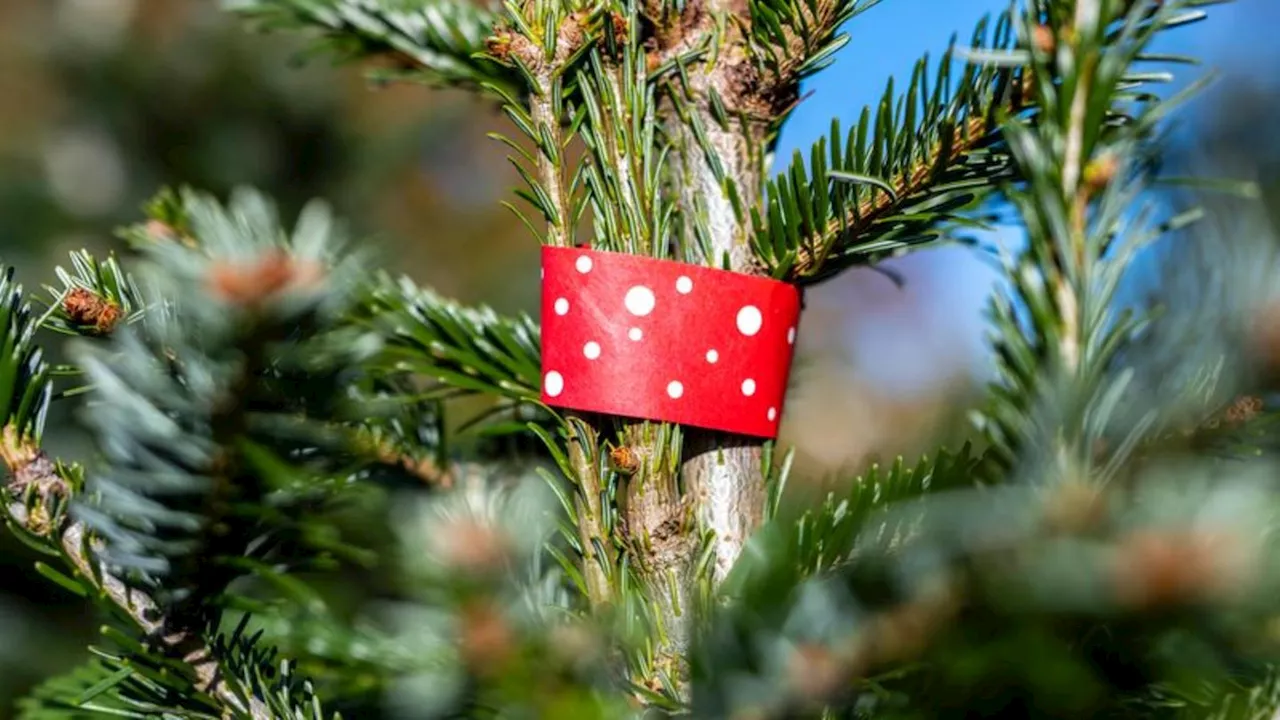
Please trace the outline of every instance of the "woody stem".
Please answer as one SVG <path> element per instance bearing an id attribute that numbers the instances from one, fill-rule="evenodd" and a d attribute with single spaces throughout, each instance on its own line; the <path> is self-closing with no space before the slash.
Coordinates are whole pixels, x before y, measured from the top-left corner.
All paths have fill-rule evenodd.
<path id="1" fill-rule="evenodd" d="M 692 238 L 691 225 L 700 221 L 705 229 L 704 264 L 746 274 L 757 273 L 743 216 L 736 210 L 726 187 L 733 184 L 743 209 L 757 205 L 761 194 L 763 166 L 759 151 L 763 140 L 761 126 L 740 113 L 739 119 L 722 126 L 710 109 L 710 96 L 714 91 L 731 110 L 746 101 L 733 77 L 747 70 L 740 48 L 741 32 L 731 23 L 715 63 L 697 65 L 688 74 L 688 85 L 675 91 L 687 93 L 689 110 L 703 129 L 702 140 L 691 124 L 673 116 L 669 122 L 675 151 L 674 184 L 681 213 L 686 219 L 686 236 Z M 686 434 L 681 474 L 699 524 L 713 533 L 712 587 L 724 579 L 741 554 L 748 537 L 762 523 L 765 500 L 762 441 L 755 438 L 691 429 Z M 749 16 L 744 3 L 737 0 L 706 0 L 684 42 L 696 41 L 716 31 L 716 17 L 731 14 L 740 19 Z M 719 175 L 709 156 L 714 156 L 724 175 Z"/>

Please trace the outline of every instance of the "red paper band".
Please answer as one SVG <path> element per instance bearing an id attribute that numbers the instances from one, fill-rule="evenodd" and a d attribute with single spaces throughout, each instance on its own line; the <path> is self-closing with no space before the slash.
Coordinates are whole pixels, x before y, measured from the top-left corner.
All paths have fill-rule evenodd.
<path id="1" fill-rule="evenodd" d="M 776 438 L 793 352 L 801 300 L 795 287 L 779 281 L 665 260 L 588 249 L 543 247 L 542 254 L 542 401 L 549 406 L 670 422 L 758 437 Z"/>

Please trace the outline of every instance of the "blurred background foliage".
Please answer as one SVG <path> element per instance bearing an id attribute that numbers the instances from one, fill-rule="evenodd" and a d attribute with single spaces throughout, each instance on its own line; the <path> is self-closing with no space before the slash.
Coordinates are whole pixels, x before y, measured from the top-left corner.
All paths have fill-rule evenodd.
<path id="1" fill-rule="evenodd" d="M 374 242 L 382 265 L 463 301 L 483 301 L 505 312 L 537 309 L 537 245 L 499 204 L 517 180 L 501 146 L 485 136 L 504 122 L 486 106 L 460 93 L 397 84 L 373 89 L 361 69 L 298 61 L 298 46 L 285 37 L 252 35 L 210 0 L 0 0 L 0 254 L 30 286 L 53 279 L 51 269 L 75 249 L 114 249 L 113 229 L 138 219 L 140 205 L 164 184 L 187 184 L 223 195 L 235 185 L 253 185 L 277 199 L 287 217 L 314 196 L 328 199 L 357 235 Z M 940 437 L 965 437 L 964 415 L 986 369 L 973 350 L 979 340 L 974 308 L 937 307 L 955 283 L 989 283 L 970 263 L 959 273 L 954 249 L 890 263 L 908 282 L 901 288 L 884 274 L 859 269 L 810 293 L 783 440 L 798 446 L 798 476 L 821 479 L 883 457 L 916 451 Z M 1233 43 L 1233 30 L 1278 15 L 1268 0 L 1242 0 L 1205 54 L 1210 64 L 1226 66 L 1226 76 L 1172 131 L 1172 163 L 1209 176 L 1255 180 L 1263 190 L 1262 201 L 1214 197 L 1210 202 L 1212 244 L 1269 238 L 1280 218 L 1280 86 L 1270 72 L 1280 55 L 1258 43 Z M 76 661 L 92 634 L 91 618 L 79 603 L 34 574 L 30 556 L 5 534 L 0 552 L 4 584 L 0 592 L 0 712 L 30 684 Z M 50 423 L 49 446 L 66 457 L 81 451 L 73 418 L 55 414 Z M 904 355 L 924 359 L 929 373 L 886 384 L 882 371 Z M 1165 248 L 1168 264 L 1191 263 L 1204 243 Z M 944 0 L 892 0 L 924 6 Z"/>

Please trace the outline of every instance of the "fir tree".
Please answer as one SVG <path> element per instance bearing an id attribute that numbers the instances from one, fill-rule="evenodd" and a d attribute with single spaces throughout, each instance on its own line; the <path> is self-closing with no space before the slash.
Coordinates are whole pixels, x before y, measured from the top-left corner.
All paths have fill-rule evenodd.
<path id="1" fill-rule="evenodd" d="M 100 608 L 103 636 L 78 669 L 43 684 L 19 705 L 22 717 L 622 717 L 675 714 L 712 718 L 1035 716 L 1261 718 L 1280 712 L 1277 661 L 1274 434 L 1267 391 L 1276 378 L 1274 320 L 1266 304 L 1270 248 L 1240 258 L 1203 247 L 1192 283 L 1159 283 L 1145 304 L 1124 300 L 1135 258 L 1193 239 L 1200 212 L 1157 200 L 1163 122 L 1184 97 L 1158 88 L 1195 60 L 1151 53 L 1155 36 L 1202 20 L 1213 0 L 1029 0 L 982 24 L 935 65 L 921 59 L 907 83 L 779 169 L 771 164 L 774 143 L 805 78 L 830 63 L 846 26 L 878 0 L 621 1 L 535 0 L 490 7 L 452 0 L 229 0 L 228 7 L 262 30 L 306 32 L 342 60 L 381 60 L 380 76 L 473 90 L 509 117 L 517 137 L 500 137 L 525 183 L 511 207 L 539 242 L 675 260 L 809 287 L 842 271 L 962 235 L 1001 207 L 1025 230 L 1026 247 L 997 253 L 1007 283 L 991 301 L 991 337 L 999 372 L 975 418 L 979 442 L 872 469 L 813 507 L 783 503 L 791 456 L 772 442 L 656 421 L 563 410 L 543 403 L 539 324 L 451 301 L 408 280 L 377 273 L 320 203 L 286 224 L 265 197 L 244 189 L 223 202 L 191 189 L 162 192 L 123 236 L 131 249 L 124 262 L 77 253 L 44 294 L 27 295 L 8 271 L 2 286 L 0 382 L 8 527 L 43 556 L 38 572 Z M 41 447 L 45 414 L 52 403 L 77 403 L 99 451 L 83 464 L 56 460 Z M 337 608 L 324 587 L 374 562 L 397 569 L 376 607 Z M 39 346 L 51 332 L 71 336 L 73 364 L 50 367 Z M 470 395 L 490 398 L 488 409 L 458 425 L 445 420 Z"/>

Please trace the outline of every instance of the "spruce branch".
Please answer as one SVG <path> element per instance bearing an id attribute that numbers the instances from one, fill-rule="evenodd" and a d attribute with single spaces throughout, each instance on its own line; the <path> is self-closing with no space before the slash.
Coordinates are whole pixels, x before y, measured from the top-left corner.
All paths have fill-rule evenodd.
<path id="1" fill-rule="evenodd" d="M 756 92 L 773 99 L 774 122 L 780 124 L 785 117 L 784 104 L 796 100 L 798 82 L 829 66 L 834 60 L 835 53 L 847 44 L 849 35 L 838 32 L 847 22 L 879 4 L 880 0 L 749 0 L 748 51 L 752 56 L 761 78 L 761 86 Z"/>
<path id="2" fill-rule="evenodd" d="M 658 130 L 656 89 L 647 79 L 644 53 L 639 44 L 640 29 L 632 27 L 624 15 L 613 12 L 605 29 L 609 33 L 600 47 L 588 54 L 584 69 L 579 71 L 576 87 L 584 120 L 578 132 L 588 152 L 584 169 L 584 188 L 589 198 L 594 230 L 593 248 L 661 257 L 671 252 L 674 209 L 663 191 L 669 145 Z"/>
<path id="3" fill-rule="evenodd" d="M 82 345 L 77 356 L 96 392 L 87 420 L 100 439 L 107 463 L 92 476 L 93 502 L 80 505 L 76 512 L 106 540 L 108 556 L 164 604 L 198 617 L 244 569 L 234 558 L 268 556 L 293 543 L 313 514 L 325 474 L 358 467 L 353 438 L 336 424 L 347 419 L 340 389 L 353 378 L 353 362 L 372 350 L 367 335 L 341 327 L 357 272 L 351 261 L 334 255 L 336 242 L 327 212 L 318 205 L 305 210 L 291 238 L 279 228 L 272 208 L 258 195 L 241 191 L 226 210 L 207 198 L 192 194 L 185 200 L 199 248 L 170 244 L 152 247 L 149 265 L 143 267 L 153 308 L 140 326 L 116 334 L 108 345 Z M 266 518 L 288 510 L 295 520 L 283 526 Z M 323 462 L 306 459 L 317 446 L 333 453 Z M 290 563 L 308 562 L 309 553 L 297 548 Z M 295 486 L 298 476 L 315 478 L 313 487 Z"/>
<path id="4" fill-rule="evenodd" d="M 498 136 L 520 156 L 510 158 L 530 190 L 517 193 L 541 213 L 545 230 L 540 230 L 513 205 L 506 204 L 544 245 L 564 247 L 574 246 L 577 226 L 589 203 L 589 194 L 579 191 L 581 172 L 573 170 L 566 154 L 569 142 L 574 138 L 588 109 L 570 111 L 564 104 L 581 61 L 595 52 L 601 40 L 614 42 L 614 16 L 603 9 L 583 5 L 538 1 L 519 7 L 509 3 L 506 15 L 510 28 L 501 30 L 489 42 L 490 54 L 516 68 L 528 92 L 524 101 L 508 95 L 503 110 L 533 145 L 536 158 L 513 141 Z M 591 414 L 568 413 L 557 431 L 537 430 L 565 474 L 575 485 L 576 499 L 564 509 L 577 525 L 577 548 L 581 556 L 583 584 L 589 604 L 599 609 L 616 600 L 618 555 L 611 535 L 612 491 L 603 443 L 606 419 Z M 525 163 L 535 166 L 531 173 Z"/>
<path id="5" fill-rule="evenodd" d="M 1004 116 L 1034 118 L 1040 110 L 1034 88 L 1037 78 L 1026 66 L 1029 37 L 1015 33 L 1017 13 L 1013 9 L 979 22 L 967 50 L 952 45 L 932 74 L 926 57 L 917 62 L 904 92 L 895 92 L 892 79 L 874 111 L 865 107 L 858 121 L 845 133 L 835 121 L 829 134 L 813 145 L 807 157 L 797 150 L 789 166 L 768 183 L 763 206 L 752 212 L 753 249 L 770 275 L 802 284 L 818 283 L 852 266 L 868 265 L 945 237 L 953 227 L 983 227 L 971 214 L 1015 175 L 1001 123 Z M 1200 18 L 1201 12 L 1188 9 L 1223 1 L 1200 0 L 1184 4 L 1182 13 L 1152 13 L 1144 3 L 1132 3 L 1145 33 L 1164 32 Z M 1140 93 L 1143 86 L 1164 81 L 1162 74 L 1127 72 L 1128 93 Z M 956 79 L 955 58 L 969 58 Z M 1133 59 L 1135 63 L 1162 59 L 1144 54 Z"/>
<path id="6" fill-rule="evenodd" d="M 11 527 L 56 546 L 74 574 L 68 581 L 112 604 L 167 656 L 189 667 L 195 680 L 195 690 L 216 700 L 226 711 L 255 720 L 268 720 L 272 717 L 261 700 L 245 693 L 227 674 L 218 657 L 197 631 L 183 623 L 174 623 L 150 595 L 125 583 L 111 565 L 101 558 L 105 544 L 87 529 L 83 522 L 72 520 L 68 512 L 69 504 L 77 494 L 52 460 L 28 437 L 24 437 L 11 425 L 5 425 L 0 443 L 0 456 L 12 479 L 5 488 L 8 517 Z"/>
<path id="7" fill-rule="evenodd" d="M 547 222 L 547 232 L 544 244 L 561 247 L 573 245 L 575 214 L 571 215 L 570 194 L 562 158 L 567 143 L 560 129 L 563 115 L 562 102 L 562 87 L 559 79 L 545 72 L 536 77 L 535 96 L 531 99 L 529 117 L 531 124 L 537 130 L 538 168 L 538 179 L 543 192 L 536 202 Z M 534 184 L 535 191 L 539 186 Z"/>
<path id="8" fill-rule="evenodd" d="M 785 524 L 794 555 L 788 566 L 801 577 L 821 574 L 848 562 L 859 535 L 877 534 L 886 537 L 898 536 L 902 529 L 889 523 L 889 518 L 883 518 L 876 513 L 893 504 L 909 502 L 930 495 L 973 486 L 983 456 L 975 453 L 970 445 L 965 445 L 957 453 L 941 449 L 936 454 L 923 456 L 910 466 L 899 456 L 889 468 L 874 465 L 847 485 L 847 490 L 828 494 L 818 506 L 806 511 L 798 518 Z M 885 524 L 875 524 L 879 517 Z"/>
<path id="9" fill-rule="evenodd" d="M 420 395 L 420 400 L 434 400 L 462 393 L 481 393 L 493 395 L 515 403 L 535 402 L 539 399 L 540 375 L 540 331 L 535 320 L 524 314 L 512 317 L 503 316 L 486 306 L 467 307 L 441 297 L 433 291 L 419 287 L 405 277 L 395 282 L 383 276 L 376 284 L 367 305 L 368 322 L 388 337 L 379 361 L 387 371 L 406 371 L 435 380 L 437 384 Z"/>
<path id="10" fill-rule="evenodd" d="M 1006 191 L 1029 230 L 1029 252 L 1007 260 L 1017 302 L 1030 310 L 1031 326 L 1021 330 L 1013 298 L 996 298 L 992 312 L 1002 332 L 997 343 L 1003 385 L 983 425 L 1008 463 L 1018 445 L 1027 443 L 1049 456 L 1065 478 L 1097 466 L 1102 478 L 1107 477 L 1153 428 L 1154 418 L 1143 419 L 1109 442 L 1102 441 L 1113 433 L 1115 408 L 1132 383 L 1133 369 L 1124 367 L 1120 354 L 1143 327 L 1143 316 L 1116 311 L 1113 301 L 1128 261 L 1150 241 L 1195 219 L 1197 213 L 1183 213 L 1161 222 L 1152 221 L 1152 208 L 1140 206 L 1140 193 L 1150 180 L 1139 162 L 1157 121 L 1178 99 L 1131 95 L 1133 64 L 1139 62 L 1157 32 L 1185 22 L 1190 3 L 1135 3 L 1127 7 L 1080 0 L 1068 15 L 1040 5 L 1029 17 L 1021 35 L 1051 38 L 1035 44 L 1031 53 L 1034 100 L 1045 111 L 1035 125 L 1013 118 L 1002 131 L 1026 185 Z M 1050 430 L 1061 422 L 1064 432 Z"/>
<path id="11" fill-rule="evenodd" d="M 0 376 L 4 377 L 4 424 L 0 432 L 0 458 L 10 479 L 3 487 L 6 520 L 10 529 L 47 554 L 61 558 L 71 573 L 70 577 L 43 564 L 44 572 L 80 594 L 95 597 L 136 626 L 165 656 L 180 661 L 190 671 L 197 691 L 226 711 L 257 720 L 271 717 L 262 703 L 227 677 L 219 658 L 197 632 L 174 625 L 148 593 L 127 585 L 101 556 L 103 542 L 69 513 L 82 490 L 78 472 L 52 461 L 38 445 L 52 391 L 47 368 L 33 335 L 40 324 L 27 306 L 20 287 L 13 284 L 13 269 L 7 269 L 0 284 L 4 304 L 1 323 L 9 340 L 6 353 L 0 360 Z M 202 701 L 198 698 L 190 699 L 197 707 Z"/>
<path id="12" fill-rule="evenodd" d="M 499 64 L 483 57 L 485 41 L 497 25 L 497 15 L 483 5 L 465 0 L 223 0 L 225 8 L 246 18 L 265 31 L 305 31 L 318 35 L 312 50 L 333 54 L 344 61 L 373 57 L 389 57 L 396 72 L 393 76 L 426 82 L 430 84 L 480 89 L 489 86 L 508 89 L 516 87 L 516 79 Z"/>
<path id="13" fill-rule="evenodd" d="M 571 91 L 572 70 L 599 39 L 599 16 L 591 14 L 586 7 L 539 0 L 521 8 L 511 3 L 506 6 L 505 24 L 487 40 L 488 56 L 512 69 L 518 78 L 522 96 L 495 87 L 503 102 L 502 109 L 535 150 L 533 154 L 503 135 L 490 135 L 515 151 L 517 155 L 508 157 L 529 189 L 516 192 L 543 216 L 546 230 L 541 232 L 515 205 L 504 203 L 543 244 L 564 247 L 573 245 L 577 223 L 585 207 L 583 200 L 575 190 L 576 178 L 565 152 L 575 133 L 572 125 L 567 126 L 565 98 Z"/>
<path id="14" fill-rule="evenodd" d="M 794 717 L 812 712 L 853 710 L 914 713 L 937 707 L 931 689 L 963 658 L 985 657 L 999 665 L 975 684 L 960 683 L 948 701 L 962 707 L 981 707 L 995 677 L 1019 682 L 1005 671 L 1032 647 L 1054 657 L 1060 674 L 1104 669 L 1094 652 L 1118 653 L 1154 678 L 1188 657 L 1164 644 L 1174 638 L 1197 638 L 1219 653 L 1251 643 L 1249 630 L 1223 633 L 1213 618 L 1268 617 L 1267 598 L 1280 576 L 1268 556 L 1273 540 L 1266 532 L 1274 504 L 1270 462 L 1243 469 L 1209 462 L 1172 473 L 1165 466 L 1110 486 L 1084 484 L 1022 484 L 966 489 L 974 475 L 962 468 L 961 486 L 902 496 L 863 516 L 850 544 L 856 551 L 818 576 L 797 575 L 790 566 L 794 555 L 761 553 L 762 562 L 742 581 L 736 602 L 719 610 L 694 658 L 695 714 L 727 718 L 748 710 L 762 717 Z M 1093 718 L 1130 705 L 1151 688 L 1103 673 L 1090 701 L 1070 714 Z M 1208 683 L 1224 682 L 1221 665 L 1200 664 L 1194 677 Z M 1043 634 L 1028 646 L 1020 641 L 1027 630 Z"/>
<path id="15" fill-rule="evenodd" d="M 508 204 L 544 246 L 567 247 L 575 245 L 576 225 L 587 205 L 584 196 L 575 189 L 577 173 L 572 173 L 565 151 L 574 133 L 572 124 L 566 131 L 565 80 L 576 64 L 597 43 L 599 16 L 594 20 L 583 8 L 570 15 L 560 4 L 536 2 L 524 9 L 508 6 L 508 18 L 514 28 L 500 33 L 491 42 L 491 53 L 498 52 L 518 68 L 529 91 L 526 105 L 510 97 L 503 109 L 535 147 L 536 159 L 507 139 L 499 137 L 536 167 L 536 175 L 527 171 L 518 159 L 511 158 L 531 191 L 521 195 L 542 213 L 545 230 L 538 230 L 518 209 Z M 592 415 L 571 413 L 564 418 L 556 439 L 546 432 L 540 433 L 564 473 L 575 485 L 576 498 L 565 510 L 576 522 L 584 589 L 589 603 L 597 608 L 614 601 L 617 554 L 608 528 L 611 509 L 607 465 L 601 460 L 602 419 Z M 541 369 L 535 387 L 541 387 Z"/>
<path id="16" fill-rule="evenodd" d="M 202 195 L 182 193 L 180 210 L 193 242 L 157 242 L 145 247 L 139 285 L 148 311 L 138 323 L 118 329 L 107 342 L 82 343 L 76 357 L 94 386 L 88 421 L 105 451 L 85 493 L 75 493 L 57 516 L 66 529 L 58 539 L 76 573 L 121 607 L 152 643 L 193 668 L 194 681 L 233 717 L 322 717 L 322 707 L 289 667 L 242 628 L 225 635 L 218 624 L 226 608 L 241 603 L 229 584 L 247 575 L 280 582 L 282 573 L 338 558 L 361 560 L 359 552 L 337 539 L 325 511 L 348 496 L 347 489 L 385 457 L 358 421 L 347 388 L 362 386 L 361 364 L 377 349 L 376 337 L 349 320 L 363 271 L 343 252 L 326 210 L 309 205 L 291 232 L 281 229 L 271 205 L 254 193 L 241 191 L 224 207 Z M 46 465 L 21 455 L 11 456 L 36 468 Z"/>
<path id="17" fill-rule="evenodd" d="M 606 455 L 610 465 L 604 477 L 616 477 L 617 521 L 592 532 L 616 533 L 623 569 L 609 571 L 624 584 L 630 571 L 644 601 L 641 605 L 656 641 L 633 665 L 633 683 L 676 703 L 685 689 L 687 655 L 698 598 L 698 558 L 701 541 L 691 505 L 680 489 L 678 458 L 685 434 L 675 425 L 615 418 L 603 426 L 610 431 L 595 455 Z M 584 187 L 590 200 L 597 248 L 660 257 L 679 251 L 673 241 L 675 208 L 663 190 L 669 145 L 658 129 L 658 102 L 655 86 L 648 81 L 638 22 L 617 8 L 610 13 L 603 44 L 591 51 L 576 83 L 584 115 L 579 134 L 588 149 Z"/>
<path id="18" fill-rule="evenodd" d="M 752 214 L 753 248 L 771 275 L 802 284 L 817 283 L 854 264 L 869 264 L 940 236 L 940 226 L 959 220 L 963 211 L 974 208 L 1011 169 L 1007 154 L 993 150 L 999 114 L 1024 108 L 1023 75 L 1019 68 L 989 67 L 967 62 L 957 79 L 954 75 L 955 42 L 932 72 L 926 56 L 916 63 L 906 90 L 898 94 L 891 79 L 874 113 L 865 107 L 858 122 L 845 134 L 834 120 L 830 134 L 816 142 L 807 159 L 797 150 L 789 167 L 767 185 L 764 205 Z M 1013 47 L 1012 11 L 1006 11 L 993 23 L 985 17 L 973 32 L 970 49 L 1001 52 Z"/>
<path id="19" fill-rule="evenodd" d="M 365 393 L 370 408 L 388 408 L 377 420 L 365 424 L 369 452 L 387 468 L 400 468 L 431 487 L 449 488 L 456 480 L 450 444 L 458 436 L 479 440 L 500 440 L 530 451 L 541 447 L 530 426 L 546 429 L 554 423 L 551 414 L 539 404 L 540 368 L 540 329 L 529 315 L 502 316 L 486 306 L 465 307 L 403 278 L 395 281 L 384 275 L 375 279 L 358 313 L 359 321 L 384 337 L 384 345 L 370 365 L 377 383 Z M 445 419 L 454 401 L 475 396 L 492 402 L 450 431 Z"/>
<path id="20" fill-rule="evenodd" d="M 621 475 L 619 499 L 626 548 L 639 580 L 644 583 L 656 640 L 640 679 L 655 689 L 657 684 L 673 698 L 681 698 L 686 691 L 687 661 L 698 600 L 695 588 L 706 572 L 696 566 L 702 543 L 690 502 L 680 492 L 677 457 L 681 441 L 681 429 L 675 425 L 643 422 L 619 423 L 618 442 L 633 456 L 635 467 Z"/>

